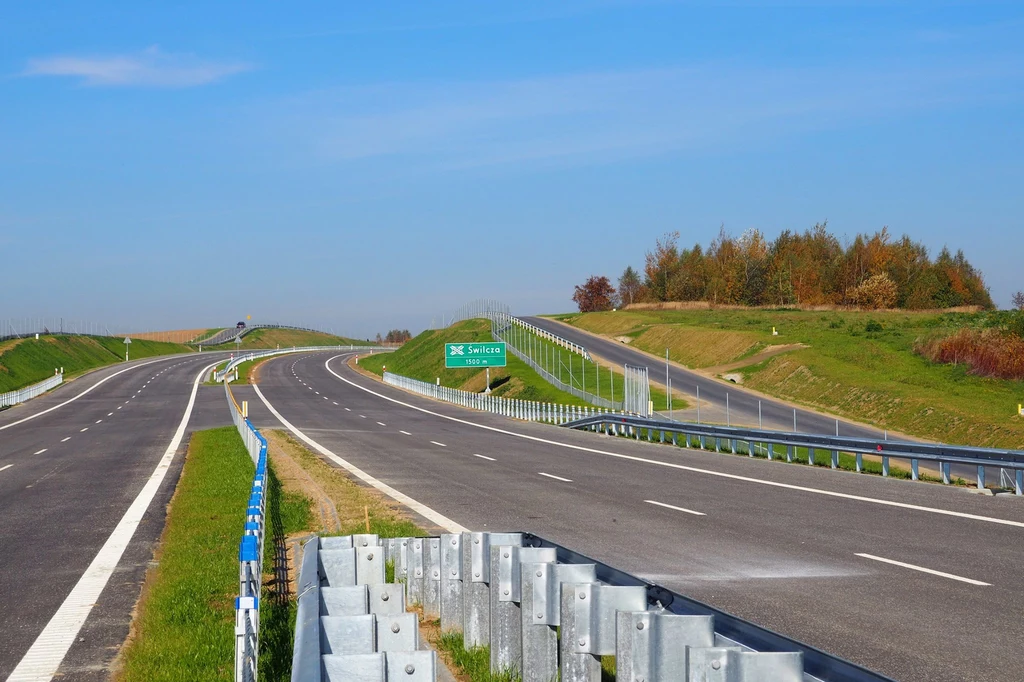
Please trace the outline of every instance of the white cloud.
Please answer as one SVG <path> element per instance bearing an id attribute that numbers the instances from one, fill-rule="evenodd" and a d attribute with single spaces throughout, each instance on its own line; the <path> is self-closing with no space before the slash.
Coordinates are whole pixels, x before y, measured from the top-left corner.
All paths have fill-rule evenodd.
<path id="1" fill-rule="evenodd" d="M 180 88 L 207 84 L 250 69 L 251 65 L 240 62 L 218 62 L 202 60 L 192 55 L 163 53 L 156 47 L 152 47 L 138 54 L 105 56 L 56 56 L 31 60 L 23 74 L 29 76 L 60 76 L 81 78 L 83 85 L 120 87 L 129 86 Z"/>

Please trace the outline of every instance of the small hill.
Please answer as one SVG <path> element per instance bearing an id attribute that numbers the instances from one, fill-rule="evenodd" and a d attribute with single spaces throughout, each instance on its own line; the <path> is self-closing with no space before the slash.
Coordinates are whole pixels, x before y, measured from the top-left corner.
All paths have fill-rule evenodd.
<path id="1" fill-rule="evenodd" d="M 5 342 L 0 348 L 0 392 L 15 390 L 46 379 L 53 374 L 55 368 L 64 367 L 65 376 L 78 374 L 87 370 L 124 361 L 125 346 L 121 337 L 71 336 L 56 335 Z M 130 358 L 135 359 L 193 351 L 183 344 L 133 339 L 130 348 Z"/>
<path id="2" fill-rule="evenodd" d="M 490 320 L 476 319 L 461 322 L 444 329 L 424 331 L 392 353 L 361 357 L 358 364 L 366 370 L 382 376 L 385 365 L 388 371 L 423 381 L 434 382 L 439 377 L 442 385 L 481 393 L 486 387 L 486 371 L 482 369 L 445 369 L 444 364 L 444 343 L 492 342 Z M 561 391 L 547 382 L 530 367 L 509 353 L 507 358 L 508 366 L 504 368 L 492 368 L 490 373 L 492 393 L 497 396 L 527 400 L 583 405 L 588 404 L 569 394 Z"/>
<path id="3" fill-rule="evenodd" d="M 242 337 L 241 349 L 267 349 L 309 346 L 361 345 L 374 345 L 371 341 L 354 339 L 317 332 L 285 328 L 260 328 L 249 332 Z M 232 350 L 236 348 L 236 344 L 232 341 L 217 346 L 203 347 L 212 350 Z"/>

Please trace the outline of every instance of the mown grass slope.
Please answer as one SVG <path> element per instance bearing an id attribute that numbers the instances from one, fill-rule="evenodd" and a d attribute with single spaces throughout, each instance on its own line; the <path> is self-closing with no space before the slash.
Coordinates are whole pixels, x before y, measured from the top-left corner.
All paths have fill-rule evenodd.
<path id="1" fill-rule="evenodd" d="M 125 349 L 124 338 L 83 336 L 44 336 L 39 339 L 29 338 L 9 344 L 0 352 L 0 392 L 14 390 L 43 380 L 52 375 L 55 368 L 64 367 L 65 376 L 78 374 L 87 370 L 123 361 Z M 192 352 L 191 348 L 182 344 L 140 340 L 133 340 L 128 353 L 132 360 L 167 354 Z"/>
<path id="2" fill-rule="evenodd" d="M 242 337 L 241 349 L 269 349 L 308 346 L 357 345 L 366 345 L 372 343 L 365 340 L 359 340 L 317 332 L 289 329 L 256 329 Z M 238 347 L 233 341 L 228 343 L 208 347 L 209 350 L 232 350 Z"/>
<path id="3" fill-rule="evenodd" d="M 1024 401 L 1024 382 L 982 378 L 968 373 L 965 367 L 935 364 L 913 352 L 916 343 L 967 326 L 987 327 L 1000 322 L 1004 313 L 939 313 L 838 311 L 822 312 L 787 310 L 662 310 L 613 312 L 559 316 L 563 321 L 609 337 L 629 336 L 633 346 L 662 357 L 667 342 L 672 342 L 673 359 L 698 368 L 742 359 L 769 345 L 802 343 L 808 346 L 741 369 L 746 385 L 762 392 L 851 419 L 929 439 L 958 443 L 1024 449 L 1024 419 L 1017 415 L 1017 405 Z M 724 333 L 724 339 L 743 338 L 743 343 L 725 343 L 711 358 L 704 346 Z M 771 336 L 774 326 L 780 335 Z"/>

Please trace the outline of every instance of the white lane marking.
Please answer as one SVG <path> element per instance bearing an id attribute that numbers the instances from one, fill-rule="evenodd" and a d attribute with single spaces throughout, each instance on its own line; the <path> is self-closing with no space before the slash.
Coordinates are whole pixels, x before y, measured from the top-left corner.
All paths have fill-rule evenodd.
<path id="1" fill-rule="evenodd" d="M 572 482 L 572 480 L 570 479 L 543 472 L 538 472 L 539 475 L 564 482 Z"/>
<path id="2" fill-rule="evenodd" d="M 12 464 L 11 464 L 1 467 L 0 468 L 0 472 L 1 472 L 12 467 L 14 465 Z"/>
<path id="3" fill-rule="evenodd" d="M 474 427 L 523 439 L 569 449 L 625 460 L 761 485 L 898 508 L 1016 527 L 1024 528 L 1024 522 L 893 501 L 779 482 L 771 481 L 668 462 L 655 460 L 546 439 L 473 422 L 436 412 L 392 398 L 355 383 L 334 372 L 329 366 L 330 361 L 343 356 L 338 355 L 328 359 L 324 364 L 328 371 L 342 381 L 354 387 L 388 401 L 433 416 Z"/>
<path id="4" fill-rule="evenodd" d="M 271 404 L 263 394 L 258 385 L 254 385 L 255 391 L 270 412 L 280 421 L 283 426 L 320 453 L 365 482 L 400 503 L 408 507 L 433 523 L 451 533 L 458 533 L 467 532 L 467 529 L 449 518 L 389 486 L 338 456 L 309 437 L 286 420 Z"/>
<path id="5" fill-rule="evenodd" d="M 97 424 L 102 423 L 103 420 L 101 419 L 94 422 Z"/>
<path id="6" fill-rule="evenodd" d="M 71 439 L 71 437 L 66 437 L 61 440 L 62 443 L 67 441 Z"/>
<path id="7" fill-rule="evenodd" d="M 706 514 L 704 513 L 688 509 L 673 505 L 660 502 L 653 500 L 645 500 L 647 503 L 658 506 L 682 512 L 699 516 L 706 516 Z"/>
<path id="8" fill-rule="evenodd" d="M 127 399 L 129 400 L 126 400 L 124 404 L 128 404 L 129 403 L 131 399 Z"/>
<path id="9" fill-rule="evenodd" d="M 113 412 L 109 413 L 108 413 L 107 417 L 108 415 L 108 417 L 113 416 Z"/>
<path id="10" fill-rule="evenodd" d="M 346 411 L 350 411 L 351 412 L 350 408 L 346 408 L 348 407 L 344 408 Z"/>
<path id="11" fill-rule="evenodd" d="M 398 431 L 402 434 L 407 435 L 412 435 L 412 434 L 406 431 L 402 430 Z"/>
<path id="12" fill-rule="evenodd" d="M 117 410 L 121 410 L 123 407 L 124 406 L 119 406 L 118 405 Z"/>
<path id="13" fill-rule="evenodd" d="M 909 569 L 918 571 L 978 586 L 991 586 L 991 584 L 923 567 L 864 553 L 857 553 L 856 556 Z"/>
<path id="14" fill-rule="evenodd" d="M 324 401 L 325 400 L 326 400 L 330 399 L 326 396 L 323 396 Z"/>
<path id="15" fill-rule="evenodd" d="M 102 379 L 92 386 L 66 401 L 45 410 L 0 427 L 0 431 L 4 430 L 38 417 L 48 413 L 77 400 L 107 381 L 123 373 L 160 361 L 161 360 L 154 360 L 121 370 Z"/>
<path id="16" fill-rule="evenodd" d="M 338 403 L 334 401 L 331 402 L 336 406 L 338 406 Z"/>
<path id="17" fill-rule="evenodd" d="M 85 427 L 80 430 L 80 432 L 83 432 L 88 431 L 89 427 Z"/>
<path id="18" fill-rule="evenodd" d="M 195 378 L 191 394 L 181 421 L 161 460 L 126 512 L 81 577 L 8 678 L 6 682 L 48 682 L 53 678 L 117 565 L 166 475 L 176 452 L 183 438 L 195 401 L 200 381 L 217 362 L 204 368 Z"/>
<path id="19" fill-rule="evenodd" d="M 382 422 L 378 421 L 377 420 L 377 424 L 381 426 L 386 426 L 386 424 Z"/>
<path id="20" fill-rule="evenodd" d="M 448 447 L 443 443 L 442 443 L 435 441 L 428 441 L 432 444 L 442 447 Z"/>
<path id="21" fill-rule="evenodd" d="M 358 415 L 362 418 L 365 419 L 368 418 L 364 415 Z"/>
<path id="22" fill-rule="evenodd" d="M 38 455 L 43 453 L 47 451 L 47 448 L 44 448 L 40 450 L 32 454 L 37 455 Z"/>
<path id="23" fill-rule="evenodd" d="M 495 458 L 490 457 L 478 454 L 473 454 L 474 457 L 477 457 L 485 460 L 492 461 L 496 461 Z"/>

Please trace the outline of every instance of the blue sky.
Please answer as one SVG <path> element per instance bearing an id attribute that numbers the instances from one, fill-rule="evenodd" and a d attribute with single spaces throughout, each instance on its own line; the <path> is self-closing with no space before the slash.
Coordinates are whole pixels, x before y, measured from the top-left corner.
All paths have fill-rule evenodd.
<path id="1" fill-rule="evenodd" d="M 826 219 L 840 237 L 888 227 L 938 248 L 961 248 L 984 273 L 999 306 L 1023 286 L 1024 6 L 1008 2 L 608 2 L 224 3 L 6 3 L 0 10 L 0 250 L 4 255 L 0 318 L 61 315 L 140 330 L 227 325 L 243 317 L 324 326 L 362 337 L 397 326 L 418 330 L 474 297 L 502 298 L 521 314 L 571 310 L 572 287 L 593 273 L 616 277 L 628 263 L 638 267 L 658 236 L 678 229 L 683 243 L 710 242 L 722 224 L 735 235 L 756 227 L 770 236 Z"/>

